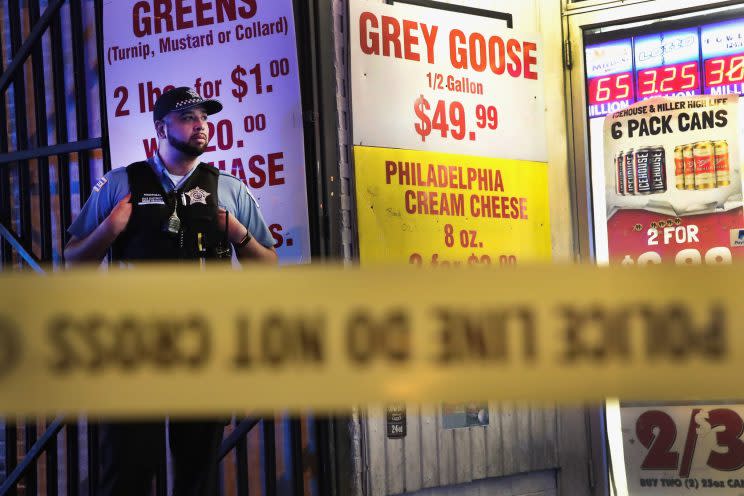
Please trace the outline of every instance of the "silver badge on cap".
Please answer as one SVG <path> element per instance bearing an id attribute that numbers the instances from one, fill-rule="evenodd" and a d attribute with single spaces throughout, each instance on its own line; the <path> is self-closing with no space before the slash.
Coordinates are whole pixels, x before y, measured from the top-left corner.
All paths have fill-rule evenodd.
<path id="1" fill-rule="evenodd" d="M 211 193 L 210 193 L 198 187 L 197 187 L 185 193 L 185 195 L 189 197 L 191 206 L 196 203 L 200 203 L 205 205 L 207 204 L 206 199 Z"/>

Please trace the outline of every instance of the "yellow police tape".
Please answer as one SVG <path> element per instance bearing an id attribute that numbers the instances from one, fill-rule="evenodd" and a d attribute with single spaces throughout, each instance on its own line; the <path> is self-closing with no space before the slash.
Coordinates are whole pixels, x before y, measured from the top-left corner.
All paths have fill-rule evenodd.
<path id="1" fill-rule="evenodd" d="M 628 399 L 732 398 L 744 396 L 744 303 L 738 289 L 744 277 L 744 266 L 614 268 L 541 266 L 504 270 L 411 270 L 399 268 L 349 269 L 330 267 L 231 270 L 158 267 L 115 272 L 82 271 L 44 276 L 17 274 L 0 276 L 0 414 L 36 415 L 83 412 L 96 415 L 219 414 L 239 410 L 337 410 L 360 404 L 401 400 L 427 402 L 485 399 L 580 401 L 615 396 Z"/>

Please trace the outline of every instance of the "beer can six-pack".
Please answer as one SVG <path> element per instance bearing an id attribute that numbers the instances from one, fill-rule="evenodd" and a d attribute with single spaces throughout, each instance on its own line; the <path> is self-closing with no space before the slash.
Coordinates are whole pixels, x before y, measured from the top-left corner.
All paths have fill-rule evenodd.
<path id="1" fill-rule="evenodd" d="M 731 183 L 728 144 L 724 139 L 719 141 L 704 141 L 675 146 L 674 151 L 675 175 L 675 187 L 679 190 L 703 190 L 727 186 Z M 667 191 L 667 179 L 665 150 L 663 146 L 650 146 L 621 151 L 615 156 L 616 181 L 616 193 L 620 195 L 642 195 L 663 193 Z"/>

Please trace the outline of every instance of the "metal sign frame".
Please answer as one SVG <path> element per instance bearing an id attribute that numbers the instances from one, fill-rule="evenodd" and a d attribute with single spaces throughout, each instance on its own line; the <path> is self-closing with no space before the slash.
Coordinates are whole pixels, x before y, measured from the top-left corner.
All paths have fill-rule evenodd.
<path id="1" fill-rule="evenodd" d="M 723 7 L 742 6 L 742 1 L 726 1 L 701 4 L 694 0 L 658 0 L 651 2 L 639 2 L 627 5 L 623 3 L 587 12 L 568 13 L 564 11 L 565 91 L 569 148 L 569 170 L 572 181 L 573 197 L 572 207 L 575 224 L 574 235 L 574 245 L 579 261 L 595 261 L 594 233 L 589 149 L 590 145 L 587 124 L 587 111 L 584 75 L 584 30 L 592 28 L 628 25 L 635 23 L 648 23 L 658 19 L 706 12 Z"/>
<path id="2" fill-rule="evenodd" d="M 577 261 L 595 262 L 594 220 L 590 160 L 590 150 L 585 79 L 584 31 L 588 29 L 639 26 L 661 19 L 715 12 L 716 10 L 742 8 L 742 1 L 715 1 L 702 4 L 695 0 L 640 0 L 627 2 L 599 0 L 571 4 L 569 0 L 563 0 L 563 26 L 564 70 L 569 169 L 572 193 L 573 240 Z M 619 403 L 612 399 L 587 417 L 592 454 L 593 476 L 598 483 L 595 493 L 627 496 L 627 488 L 622 487 L 625 480 L 624 459 L 613 463 L 613 452 L 621 435 L 619 419 Z"/>

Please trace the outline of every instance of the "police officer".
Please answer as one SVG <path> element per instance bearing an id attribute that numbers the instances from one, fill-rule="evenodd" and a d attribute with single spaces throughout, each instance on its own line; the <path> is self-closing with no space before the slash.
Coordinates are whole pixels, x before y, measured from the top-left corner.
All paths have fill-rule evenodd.
<path id="1" fill-rule="evenodd" d="M 68 229 L 71 238 L 65 249 L 66 262 L 100 262 L 110 249 L 112 261 L 216 259 L 229 258 L 232 247 L 238 259 L 274 264 L 277 260 L 272 237 L 255 200 L 245 185 L 236 178 L 198 160 L 209 143 L 208 116 L 223 110 L 219 101 L 201 98 L 192 88 L 180 87 L 163 93 L 154 105 L 153 118 L 158 139 L 157 153 L 150 159 L 112 170 L 99 180 L 77 218 Z M 104 495 L 144 496 L 149 494 L 153 476 L 163 457 L 165 426 L 163 422 L 101 424 L 102 457 L 100 493 Z M 170 422 L 170 444 L 174 462 L 174 496 L 217 494 L 217 454 L 223 432 L 224 422 Z"/>

